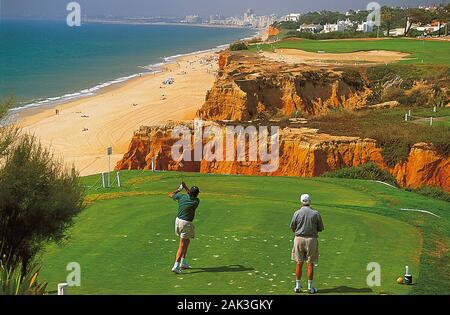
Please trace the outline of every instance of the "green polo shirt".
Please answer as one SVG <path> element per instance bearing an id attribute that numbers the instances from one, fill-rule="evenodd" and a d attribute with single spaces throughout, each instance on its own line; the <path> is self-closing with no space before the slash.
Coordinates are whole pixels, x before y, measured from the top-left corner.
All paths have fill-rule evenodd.
<path id="1" fill-rule="evenodd" d="M 200 202 L 200 201 L 197 197 L 193 197 L 189 196 L 191 195 L 178 193 L 173 196 L 173 200 L 178 201 L 178 212 L 177 217 L 180 219 L 191 222 L 193 221 L 195 216 L 195 212 Z"/>

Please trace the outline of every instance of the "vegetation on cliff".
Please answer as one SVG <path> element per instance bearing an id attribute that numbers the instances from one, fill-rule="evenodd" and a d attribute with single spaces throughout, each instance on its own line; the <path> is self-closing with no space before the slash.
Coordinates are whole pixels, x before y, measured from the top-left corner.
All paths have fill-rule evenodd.
<path id="1" fill-rule="evenodd" d="M 240 42 L 235 42 L 230 45 L 229 49 L 232 51 L 237 51 L 248 50 L 248 44 L 242 41 L 238 41 Z"/>
<path id="2" fill-rule="evenodd" d="M 322 175 L 323 177 L 336 178 L 357 179 L 361 179 L 379 181 L 387 183 L 395 186 L 399 186 L 394 176 L 386 170 L 383 170 L 373 163 L 367 163 L 360 166 L 345 168 L 330 172 L 327 172 Z"/>
<path id="3" fill-rule="evenodd" d="M 318 117 L 312 118 L 308 121 L 307 126 L 318 129 L 323 132 L 335 135 L 350 136 L 357 136 L 363 138 L 371 138 L 377 140 L 377 142 L 383 149 L 382 153 L 385 161 L 388 166 L 393 167 L 397 163 L 406 161 L 413 145 L 421 142 L 432 143 L 437 151 L 444 156 L 450 156 L 450 128 L 443 124 L 441 125 L 429 126 L 429 119 L 425 119 L 414 122 L 406 122 L 404 121 L 407 110 L 403 108 L 397 108 L 393 109 L 372 110 L 354 111 L 342 111 L 331 113 Z M 421 115 L 425 117 L 435 117 L 437 122 L 441 119 L 448 122 L 450 114 L 450 108 L 440 108 L 438 112 L 434 113 L 431 108 L 423 109 L 417 111 L 413 110 L 414 115 Z M 440 119 L 439 116 L 445 117 Z"/>
<path id="4" fill-rule="evenodd" d="M 428 197 L 443 200 L 449 202 L 450 202 L 450 193 L 447 192 L 443 190 L 438 187 L 432 186 L 424 186 L 411 190 L 418 194 Z"/>

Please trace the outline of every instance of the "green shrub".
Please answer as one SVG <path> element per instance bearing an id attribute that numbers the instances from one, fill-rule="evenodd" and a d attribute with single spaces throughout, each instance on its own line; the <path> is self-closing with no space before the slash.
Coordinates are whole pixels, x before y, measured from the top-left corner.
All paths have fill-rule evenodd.
<path id="1" fill-rule="evenodd" d="M 29 264 L 28 271 L 23 274 L 21 268 L 21 263 L 13 267 L 6 267 L 0 262 L 0 295 L 42 295 L 46 294 L 47 283 L 44 282 L 38 283 L 39 269 L 36 264 Z"/>
<path id="2" fill-rule="evenodd" d="M 295 30 L 291 30 L 286 33 L 285 37 L 309 39 L 312 40 L 318 40 L 337 39 L 360 38 L 374 38 L 378 35 L 375 33 L 367 33 L 351 31 L 339 32 L 319 33 L 303 32 L 299 32 Z"/>
<path id="3" fill-rule="evenodd" d="M 374 110 L 351 112 L 346 111 L 334 112 L 318 117 L 314 117 L 308 120 L 307 127 L 318 129 L 324 133 L 340 136 L 354 136 L 375 139 L 380 147 L 383 149 L 382 154 L 386 163 L 391 167 L 400 162 L 407 160 L 411 148 L 414 144 L 422 142 L 433 144 L 435 150 L 440 154 L 444 156 L 450 156 L 450 128 L 443 125 L 438 125 L 431 127 L 427 124 L 404 122 L 405 109 L 401 108 L 372 111 Z"/>
<path id="4" fill-rule="evenodd" d="M 400 79 L 401 83 L 399 87 L 405 89 L 411 89 L 416 81 L 424 80 L 430 82 L 441 82 L 439 81 L 447 82 L 448 74 L 449 76 L 450 67 L 446 66 L 438 65 L 407 64 L 406 64 L 389 64 L 385 65 L 381 65 L 369 67 L 366 72 L 367 78 L 373 87 L 377 84 L 383 84 L 389 81 Z"/>
<path id="5" fill-rule="evenodd" d="M 381 94 L 381 102 L 396 101 L 397 101 L 401 104 L 405 104 L 406 103 L 406 99 L 405 90 L 399 87 L 389 87 L 391 88 L 384 89 Z"/>
<path id="6" fill-rule="evenodd" d="M 233 51 L 237 51 L 248 50 L 248 46 L 245 42 L 239 41 L 241 42 L 236 42 L 231 44 L 230 46 L 230 50 Z"/>
<path id="7" fill-rule="evenodd" d="M 0 256 L 6 267 L 16 266 L 20 261 L 24 268 L 48 242 L 59 242 L 67 238 L 67 230 L 74 221 L 75 216 L 79 214 L 84 207 L 84 190 L 76 173 L 66 168 L 60 160 L 56 160 L 51 152 L 42 146 L 38 139 L 31 135 L 17 133 L 13 130 L 0 131 L 0 135 L 5 134 L 7 138 L 11 138 L 10 133 L 17 136 L 7 146 L 3 152 L 7 153 L 0 157 Z"/>
<path id="8" fill-rule="evenodd" d="M 396 180 L 393 175 L 386 170 L 381 169 L 373 163 L 367 163 L 360 166 L 344 168 L 331 172 L 324 173 L 322 176 L 324 177 L 337 178 L 355 179 L 374 180 L 381 181 L 395 186 L 399 186 Z"/>
<path id="9" fill-rule="evenodd" d="M 423 186 L 413 190 L 416 193 L 432 198 L 443 200 L 449 202 L 450 202 L 450 194 L 447 192 L 438 187 L 432 186 Z"/>
<path id="10" fill-rule="evenodd" d="M 366 84 L 360 73 L 356 70 L 350 68 L 346 68 L 342 70 L 342 77 L 343 81 L 349 85 L 357 90 L 359 90 L 363 89 L 366 85 Z"/>

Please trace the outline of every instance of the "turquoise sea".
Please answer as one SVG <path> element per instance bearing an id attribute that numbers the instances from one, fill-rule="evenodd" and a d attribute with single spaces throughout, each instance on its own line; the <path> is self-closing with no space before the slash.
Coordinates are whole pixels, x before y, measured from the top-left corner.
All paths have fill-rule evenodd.
<path id="1" fill-rule="evenodd" d="M 250 29 L 214 28 L 176 25 L 138 25 L 85 23 L 78 27 L 69 27 L 62 21 L 0 20 L 0 98 L 11 95 L 15 96 L 20 106 L 38 106 L 66 100 L 94 93 L 103 87 L 123 81 L 137 74 L 153 71 L 157 65 L 169 61 L 173 56 L 211 49 L 253 35 L 256 31 Z"/>

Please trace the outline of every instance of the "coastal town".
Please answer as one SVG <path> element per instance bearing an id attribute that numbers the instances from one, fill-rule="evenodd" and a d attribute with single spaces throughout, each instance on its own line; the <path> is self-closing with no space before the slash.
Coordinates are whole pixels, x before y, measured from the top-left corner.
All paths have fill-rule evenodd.
<path id="1" fill-rule="evenodd" d="M 335 32 L 351 32 L 370 33 L 378 31 L 376 23 L 373 19 L 367 19 L 371 11 L 365 10 L 348 10 L 342 13 L 330 11 L 310 12 L 290 12 L 286 14 L 277 14 L 259 15 L 255 9 L 249 8 L 244 14 L 233 16 L 226 16 L 221 14 L 217 14 L 206 16 L 195 14 L 188 15 L 184 17 L 169 17 L 165 16 L 157 17 L 129 17 L 115 17 L 111 16 L 90 18 L 86 17 L 85 20 L 90 22 L 148 24 L 174 24 L 204 26 L 235 27 L 261 29 L 265 29 L 276 23 L 290 23 L 299 25 L 292 30 L 302 33 L 323 34 Z M 396 37 L 399 36 L 405 36 L 405 32 L 412 31 L 418 33 L 418 35 L 428 35 L 436 33 L 442 30 L 443 33 L 448 30 L 447 22 L 439 19 L 430 18 L 433 14 L 438 15 L 439 6 L 421 6 L 411 9 L 412 15 L 406 17 L 404 26 L 396 25 L 392 22 L 393 27 L 383 31 L 383 35 Z M 395 18 L 395 12 L 411 10 L 407 7 L 385 7 L 388 12 L 384 17 L 387 22 L 391 18 Z M 306 23 L 312 19 L 320 22 Z M 413 10 L 421 10 L 424 14 Z"/>

